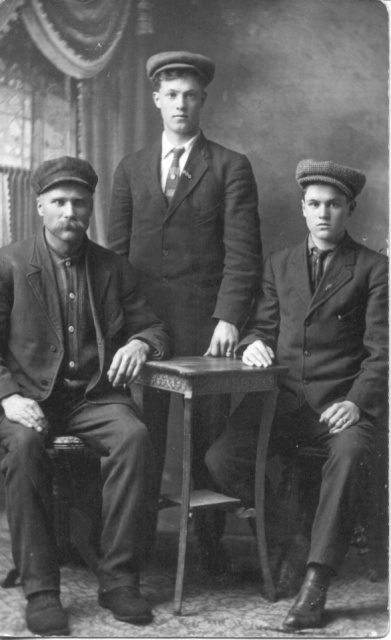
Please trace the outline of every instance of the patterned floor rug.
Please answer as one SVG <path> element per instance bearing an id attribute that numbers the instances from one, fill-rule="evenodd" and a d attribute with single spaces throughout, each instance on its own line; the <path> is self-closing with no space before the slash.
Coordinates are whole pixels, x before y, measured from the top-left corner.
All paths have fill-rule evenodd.
<path id="1" fill-rule="evenodd" d="M 154 559 L 142 577 L 142 590 L 152 603 L 154 610 L 154 623 L 144 627 L 138 627 L 114 620 L 110 612 L 99 607 L 97 600 L 97 585 L 95 576 L 84 566 L 68 564 L 62 568 L 62 601 L 69 614 L 72 636 L 79 638 L 162 638 L 229 638 L 292 637 L 282 631 L 280 626 L 293 600 L 282 600 L 272 604 L 264 599 L 254 540 L 250 537 L 228 536 L 223 541 L 232 561 L 232 569 L 218 578 L 210 579 L 200 567 L 196 540 L 191 536 L 189 541 L 185 580 L 183 612 L 181 616 L 173 616 L 173 601 L 178 535 L 161 533 L 159 537 Z M 333 581 L 329 594 L 324 626 L 318 629 L 307 630 L 295 635 L 300 637 L 345 638 L 378 638 L 387 636 L 389 620 L 387 608 L 388 602 L 388 584 L 385 576 L 376 582 L 370 582 L 354 550 L 349 553 L 339 577 Z M 30 637 L 24 622 L 25 601 L 20 587 L 0 590 L 0 637 Z M 8 532 L 3 528 L 0 532 L 0 578 L 4 577 L 12 565 Z"/>

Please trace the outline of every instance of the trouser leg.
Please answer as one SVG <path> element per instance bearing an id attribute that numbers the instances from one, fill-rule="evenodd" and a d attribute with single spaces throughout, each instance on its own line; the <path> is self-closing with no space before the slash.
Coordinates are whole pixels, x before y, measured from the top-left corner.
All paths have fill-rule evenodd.
<path id="1" fill-rule="evenodd" d="M 199 396 L 194 399 L 192 441 L 193 452 L 192 459 L 192 475 L 194 489 L 205 489 L 216 490 L 216 486 L 205 463 L 205 455 L 210 445 L 222 432 L 225 428 L 229 413 L 230 403 L 230 396 L 226 395 L 216 396 Z M 225 512 L 220 509 L 203 509 L 195 512 L 195 532 L 201 545 L 206 549 L 210 549 L 213 554 L 213 545 L 217 544 L 223 534 L 225 523 Z"/>
<path id="2" fill-rule="evenodd" d="M 4 417 L 0 423 L 0 444 L 7 452 L 0 466 L 5 477 L 6 508 L 10 532 L 13 558 L 20 575 L 23 588 L 26 597 L 35 592 L 60 589 L 60 576 L 51 513 L 51 478 L 49 464 L 44 445 L 44 438 L 33 429 L 27 428 Z"/>
<path id="3" fill-rule="evenodd" d="M 339 569 L 350 543 L 356 521 L 357 506 L 360 498 L 363 477 L 363 473 L 370 450 L 373 437 L 373 427 L 369 421 L 362 420 L 358 423 L 335 435 L 324 433 L 319 438 L 328 450 L 329 456 L 323 467 L 319 501 L 316 511 L 311 534 L 311 547 L 308 562 L 326 565 L 336 573 Z"/>
<path id="4" fill-rule="evenodd" d="M 101 455 L 102 495 L 102 511 L 103 529 L 101 539 L 101 558 L 98 572 L 100 592 L 109 591 L 117 587 L 133 585 L 138 582 L 138 575 L 144 558 L 145 546 L 145 515 L 149 498 L 146 486 L 146 477 L 152 468 L 151 444 L 147 428 L 129 406 L 121 404 L 95 405 L 84 402 L 79 404 L 70 416 L 67 431 L 80 437 Z"/>
<path id="5" fill-rule="evenodd" d="M 145 387 L 143 390 L 143 415 L 150 435 L 155 461 L 155 473 L 149 472 L 148 477 L 149 489 L 152 501 L 146 513 L 145 543 L 146 557 L 150 556 L 155 544 L 158 520 L 158 499 L 160 494 L 166 453 L 167 433 L 171 393 L 161 390 Z"/>
<path id="6" fill-rule="evenodd" d="M 255 474 L 256 456 L 262 406 L 262 394 L 251 393 L 246 395 L 229 419 L 227 427 L 221 435 L 212 445 L 206 453 L 205 462 L 213 479 L 220 490 L 230 496 L 239 498 L 245 508 L 254 507 L 255 501 Z M 269 545 L 283 543 L 287 536 L 283 509 L 273 490 L 268 478 L 266 478 L 265 497 L 265 519 L 267 540 Z M 271 437 L 273 439 L 274 426 L 273 422 Z"/>

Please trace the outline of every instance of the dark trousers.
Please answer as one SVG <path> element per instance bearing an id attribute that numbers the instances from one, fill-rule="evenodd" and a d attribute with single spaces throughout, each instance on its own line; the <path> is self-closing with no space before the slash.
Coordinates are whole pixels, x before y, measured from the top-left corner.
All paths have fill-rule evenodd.
<path id="1" fill-rule="evenodd" d="M 101 557 L 98 575 L 100 592 L 108 591 L 118 586 L 135 585 L 138 581 L 138 574 L 144 553 L 145 513 L 149 497 L 146 485 L 146 476 L 153 462 L 150 438 L 146 427 L 130 407 L 124 404 L 94 404 L 69 396 L 41 405 L 50 423 L 49 436 L 62 434 L 78 436 L 101 456 L 102 498 L 102 511 L 103 529 L 101 539 Z M 51 502 L 51 487 L 49 462 L 45 449 L 45 437 L 35 431 L 3 417 L 0 422 L 0 443 L 6 453 L 1 465 L 5 480 L 7 513 L 10 530 L 13 558 L 20 575 L 25 595 L 44 590 L 59 590 L 60 577 L 49 506 Z"/>
<path id="2" fill-rule="evenodd" d="M 368 419 L 363 417 L 358 423 L 335 435 L 329 433 L 327 425 L 319 422 L 319 415 L 307 404 L 294 411 L 282 413 L 277 409 L 273 422 L 269 446 L 269 458 L 276 454 L 288 455 L 297 444 L 324 446 L 329 455 L 323 467 L 319 501 L 311 531 L 311 545 L 308 563 L 322 563 L 337 572 L 347 551 L 355 524 L 356 506 L 360 497 L 361 481 L 361 469 L 370 451 L 375 428 Z M 226 430 L 207 452 L 205 461 L 213 478 L 222 491 L 241 499 L 246 506 L 254 505 L 255 460 L 259 427 L 257 417 L 260 413 L 262 398 L 259 394 L 248 394 L 231 416 Z M 272 494 L 270 484 L 266 496 L 266 519 L 279 503 Z M 280 521 L 285 519 L 282 513 Z"/>

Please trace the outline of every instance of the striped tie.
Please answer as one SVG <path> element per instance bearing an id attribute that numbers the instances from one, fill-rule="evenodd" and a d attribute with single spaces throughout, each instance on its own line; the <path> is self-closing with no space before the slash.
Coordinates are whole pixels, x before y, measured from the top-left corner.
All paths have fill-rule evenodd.
<path id="1" fill-rule="evenodd" d="M 173 158 L 172 163 L 169 170 L 165 188 L 165 194 L 168 201 L 170 203 L 174 195 L 179 179 L 180 175 L 179 166 L 179 159 L 186 149 L 182 148 L 173 148 Z"/>

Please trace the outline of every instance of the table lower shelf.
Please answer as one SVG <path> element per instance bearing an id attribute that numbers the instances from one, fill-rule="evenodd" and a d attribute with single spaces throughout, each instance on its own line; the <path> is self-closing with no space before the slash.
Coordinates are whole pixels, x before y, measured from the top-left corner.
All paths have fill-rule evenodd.
<path id="1" fill-rule="evenodd" d="M 227 496 L 226 495 L 208 490 L 195 490 L 190 493 L 190 499 L 189 510 L 200 508 L 217 507 L 226 505 L 239 506 L 241 501 L 238 499 Z M 182 502 L 182 496 L 180 491 L 172 493 L 162 494 L 159 500 L 159 509 L 177 506 L 181 506 Z"/>

